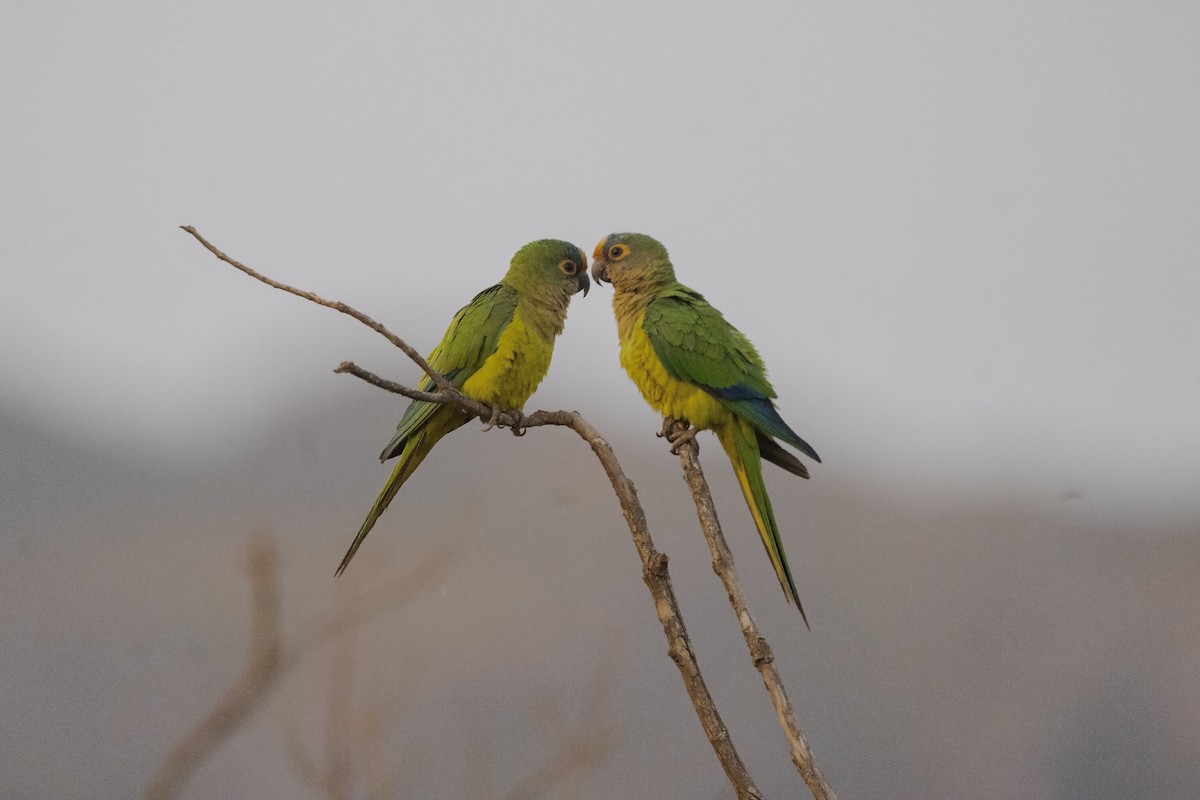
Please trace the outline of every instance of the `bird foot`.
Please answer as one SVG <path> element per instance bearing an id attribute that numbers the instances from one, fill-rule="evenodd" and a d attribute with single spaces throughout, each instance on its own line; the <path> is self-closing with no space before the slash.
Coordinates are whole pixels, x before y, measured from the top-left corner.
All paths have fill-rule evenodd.
<path id="1" fill-rule="evenodd" d="M 497 427 L 499 418 L 501 411 L 499 405 L 495 403 L 490 404 L 491 410 L 491 415 L 485 422 L 483 429 L 485 432 Z"/>
<path id="2" fill-rule="evenodd" d="M 695 439 L 698 429 L 690 427 L 686 421 L 665 417 L 662 430 L 655 435 L 661 438 L 666 438 L 670 445 L 669 451 L 674 455 L 678 455 L 681 447 L 688 443 L 692 443 L 698 451 L 698 444 Z"/>
<path id="3" fill-rule="evenodd" d="M 514 421 L 510 428 L 512 434 L 516 437 L 523 437 L 527 431 L 524 426 L 525 416 L 520 410 L 513 409 L 506 412 Z"/>
<path id="4" fill-rule="evenodd" d="M 485 431 L 489 431 L 494 428 L 500 428 L 509 427 L 514 435 L 518 437 L 525 435 L 526 430 L 523 424 L 525 417 L 521 411 L 515 409 L 502 412 L 498 404 L 490 403 L 491 415 L 485 422 L 483 429 Z M 499 420 L 502 414 L 512 418 L 514 422 L 512 425 L 507 425 Z"/>
<path id="5" fill-rule="evenodd" d="M 679 433 L 674 439 L 667 437 L 672 446 L 669 449 L 672 454 L 678 455 L 681 447 L 688 443 L 692 443 L 698 451 L 698 444 L 695 437 L 699 430 L 695 428 L 689 428 L 684 431 Z"/>

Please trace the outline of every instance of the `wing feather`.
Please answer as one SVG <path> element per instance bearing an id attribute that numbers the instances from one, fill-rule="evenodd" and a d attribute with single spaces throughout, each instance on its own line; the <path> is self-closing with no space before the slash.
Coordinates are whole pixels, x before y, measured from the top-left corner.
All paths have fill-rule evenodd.
<path id="1" fill-rule="evenodd" d="M 502 283 L 488 288 L 478 294 L 455 315 L 443 337 L 427 359 L 430 365 L 459 389 L 497 349 L 500 337 L 511 322 L 517 305 L 516 290 Z M 425 426 L 442 405 L 414 400 L 406 409 L 391 440 L 381 453 L 380 460 L 385 461 L 399 454 L 410 437 Z M 428 375 L 423 375 L 417 387 L 424 392 L 437 389 Z"/>
<path id="2" fill-rule="evenodd" d="M 669 290 L 648 305 L 644 317 L 643 326 L 651 346 L 671 377 L 694 384 L 705 391 L 768 437 L 779 438 L 820 463 L 820 458 L 812 447 L 788 426 L 771 402 L 776 395 L 766 376 L 765 366 L 753 345 L 698 293 L 680 286 Z M 789 463 L 779 465 L 794 472 L 793 466 Z"/>

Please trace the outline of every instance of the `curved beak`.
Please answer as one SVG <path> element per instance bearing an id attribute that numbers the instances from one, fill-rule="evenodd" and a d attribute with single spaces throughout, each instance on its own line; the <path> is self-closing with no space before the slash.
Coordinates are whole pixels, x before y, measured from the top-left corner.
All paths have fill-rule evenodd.
<path id="1" fill-rule="evenodd" d="M 609 280 L 606 269 L 606 262 L 597 258 L 594 262 L 591 268 L 591 272 L 592 278 L 596 281 L 598 285 L 607 282 L 611 284 L 611 280 Z"/>
<path id="2" fill-rule="evenodd" d="M 577 272 L 576 279 L 577 288 L 575 293 L 582 291 L 585 297 L 586 297 L 590 287 L 590 282 L 586 268 Z"/>

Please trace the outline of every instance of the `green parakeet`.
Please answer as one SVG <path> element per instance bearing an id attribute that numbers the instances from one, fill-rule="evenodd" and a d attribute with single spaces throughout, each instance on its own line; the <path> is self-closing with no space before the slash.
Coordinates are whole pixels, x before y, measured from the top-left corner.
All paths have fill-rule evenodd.
<path id="1" fill-rule="evenodd" d="M 664 246 L 652 238 L 641 234 L 622 233 L 608 236 L 595 247 L 592 278 L 613 284 L 613 305 L 618 328 L 621 363 L 648 403 L 661 414 L 690 423 L 694 430 L 713 430 L 728 457 L 787 599 L 796 603 L 807 626 L 808 620 L 800 603 L 762 475 L 763 457 L 800 477 L 809 477 L 805 465 L 775 440 L 785 442 L 819 463 L 818 454 L 783 421 L 771 400 L 777 396 L 767 378 L 764 364 L 752 344 L 698 293 L 678 282 Z"/>
<path id="2" fill-rule="evenodd" d="M 427 359 L 431 367 L 446 377 L 463 395 L 502 410 L 520 410 L 544 377 L 550 364 L 556 336 L 563 330 L 569 302 L 576 292 L 589 290 L 586 254 L 578 247 L 565 241 L 546 239 L 528 243 L 513 256 L 507 273 L 499 283 L 481 292 L 455 315 L 442 339 Z M 392 499 L 440 439 L 469 420 L 457 406 L 414 401 L 406 409 L 390 442 L 381 453 L 381 462 L 398 456 L 397 463 L 336 572 L 341 574 Z M 429 377 L 423 375 L 418 387 L 425 392 L 437 390 Z"/>

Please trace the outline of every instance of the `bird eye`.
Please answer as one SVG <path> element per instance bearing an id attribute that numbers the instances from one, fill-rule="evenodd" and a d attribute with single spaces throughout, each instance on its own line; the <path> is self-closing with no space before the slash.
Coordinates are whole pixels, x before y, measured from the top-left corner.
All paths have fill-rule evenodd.
<path id="1" fill-rule="evenodd" d="M 608 251 L 608 256 L 609 260 L 618 260 L 624 257 L 628 253 L 628 249 L 625 245 L 619 244 L 613 244 Z"/>
<path id="2" fill-rule="evenodd" d="M 576 274 L 578 270 L 578 266 L 576 262 L 569 259 L 564 259 L 559 265 L 560 270 L 570 277 Z"/>

